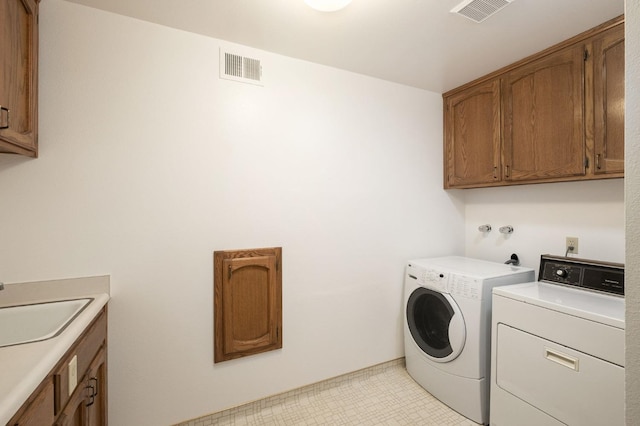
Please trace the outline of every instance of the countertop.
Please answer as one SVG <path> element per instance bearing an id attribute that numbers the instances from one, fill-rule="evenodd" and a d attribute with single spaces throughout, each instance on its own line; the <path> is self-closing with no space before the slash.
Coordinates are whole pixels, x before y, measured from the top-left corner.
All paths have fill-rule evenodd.
<path id="1" fill-rule="evenodd" d="M 47 376 L 71 346 L 109 301 L 109 276 L 101 276 L 29 283 L 5 284 L 5 290 L 0 291 L 0 306 L 7 306 L 30 303 L 80 298 L 93 298 L 92 302 L 57 336 L 48 340 L 0 348 L 0 425 L 5 425 L 20 408 L 32 393 Z"/>

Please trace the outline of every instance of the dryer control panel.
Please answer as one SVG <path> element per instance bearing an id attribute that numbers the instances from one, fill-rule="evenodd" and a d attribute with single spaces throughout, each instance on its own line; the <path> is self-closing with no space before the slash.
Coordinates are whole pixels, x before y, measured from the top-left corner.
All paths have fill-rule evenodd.
<path id="1" fill-rule="evenodd" d="M 599 291 L 622 296 L 624 293 L 624 264 L 555 256 L 547 255 L 542 255 L 540 264 L 539 279 L 541 281 L 595 291 Z"/>

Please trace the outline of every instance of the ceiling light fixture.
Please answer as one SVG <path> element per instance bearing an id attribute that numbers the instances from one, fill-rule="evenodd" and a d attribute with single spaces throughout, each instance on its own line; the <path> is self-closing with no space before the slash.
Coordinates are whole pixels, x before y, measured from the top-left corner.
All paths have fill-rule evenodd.
<path id="1" fill-rule="evenodd" d="M 352 0 L 305 0 L 305 3 L 312 8 L 319 11 L 326 12 L 331 12 L 340 10 L 347 6 Z"/>

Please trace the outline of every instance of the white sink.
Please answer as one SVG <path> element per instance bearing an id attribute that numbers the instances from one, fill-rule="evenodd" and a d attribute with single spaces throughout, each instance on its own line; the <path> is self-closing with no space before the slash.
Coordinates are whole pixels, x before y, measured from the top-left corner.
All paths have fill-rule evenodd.
<path id="1" fill-rule="evenodd" d="M 58 335 L 93 299 L 87 298 L 83 299 L 77 299 L 0 308 L 0 347 L 29 343 L 49 339 Z"/>

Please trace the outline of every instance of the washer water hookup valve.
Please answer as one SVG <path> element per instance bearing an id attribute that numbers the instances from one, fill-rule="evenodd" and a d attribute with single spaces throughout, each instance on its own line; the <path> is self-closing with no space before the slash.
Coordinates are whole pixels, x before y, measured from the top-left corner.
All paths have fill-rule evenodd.
<path id="1" fill-rule="evenodd" d="M 503 234 L 509 234 L 513 233 L 514 229 L 511 225 L 507 225 L 499 228 L 499 232 Z"/>

